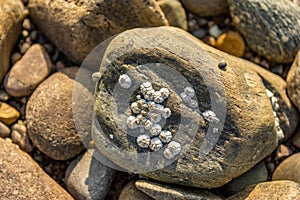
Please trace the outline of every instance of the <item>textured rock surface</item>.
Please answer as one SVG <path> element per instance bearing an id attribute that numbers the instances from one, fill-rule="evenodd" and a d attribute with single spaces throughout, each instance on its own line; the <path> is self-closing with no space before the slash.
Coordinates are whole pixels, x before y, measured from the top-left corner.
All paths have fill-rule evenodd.
<path id="1" fill-rule="evenodd" d="M 78 68 L 72 67 L 74 68 L 67 68 L 60 72 L 58 72 L 52 75 L 40 84 L 31 96 L 26 109 L 26 116 L 28 133 L 34 145 L 51 158 L 59 160 L 67 160 L 79 154 L 84 148 L 78 135 L 75 127 L 72 110 L 72 94 L 75 81 L 74 81 Z M 89 93 L 86 89 L 82 87 L 82 104 L 90 98 Z M 85 123 L 81 127 L 82 131 L 89 132 L 91 124 Z M 89 117 L 82 111 L 82 118 L 84 119 Z"/>
<path id="2" fill-rule="evenodd" d="M 160 8 L 154 0 L 148 0 L 144 1 L 136 0 L 125 1 L 119 0 L 105 0 L 83 1 L 73 0 L 69 1 L 59 0 L 31 0 L 29 3 L 30 14 L 33 20 L 51 41 L 64 53 L 73 61 L 80 64 L 92 49 L 101 42 L 107 38 L 122 31 L 136 27 L 161 26 L 169 24 Z"/>
<path id="3" fill-rule="evenodd" d="M 0 193 L 1 199 L 13 200 L 30 199 L 62 199 L 64 200 L 73 199 L 68 193 L 51 178 L 49 177 L 29 155 L 20 150 L 14 145 L 0 138 L 0 144 L 1 148 L 0 155 L 0 186 L 1 188 Z"/>
<path id="4" fill-rule="evenodd" d="M 152 200 L 154 199 L 150 197 L 136 188 L 135 183 L 135 181 L 131 181 L 124 187 L 120 195 L 118 200 Z"/>
<path id="5" fill-rule="evenodd" d="M 0 121 L 6 124 L 6 125 L 10 125 L 16 122 L 20 115 L 20 112 L 16 109 L 10 105 L 6 103 L 2 102 L 0 102 Z"/>
<path id="6" fill-rule="evenodd" d="M 300 51 L 298 51 L 297 55 L 293 63 L 287 76 L 287 88 L 288 94 L 291 100 L 298 108 L 300 111 Z"/>
<path id="7" fill-rule="evenodd" d="M 225 33 L 218 37 L 216 44 L 216 48 L 217 48 L 220 50 L 230 54 L 238 57 L 242 57 L 244 54 L 246 46 L 244 40 L 241 35 L 237 32 L 230 31 L 226 33 Z"/>
<path id="8" fill-rule="evenodd" d="M 293 137 L 292 142 L 295 147 L 300 148 L 300 126 L 295 132 L 294 136 Z"/>
<path id="9" fill-rule="evenodd" d="M 217 200 L 221 200 L 221 198 L 211 193 L 204 190 L 198 189 L 194 189 L 179 187 L 162 184 L 150 181 L 138 180 L 135 184 L 136 187 L 151 197 L 156 200 L 162 200 L 160 199 L 169 200 L 197 200 L 202 199 Z"/>
<path id="10" fill-rule="evenodd" d="M 9 68 L 9 60 L 11 51 L 21 31 L 22 23 L 22 22 L 25 17 L 25 10 L 22 1 L 18 0 L 0 0 L 0 62 L 0 82 L 2 82 L 3 77 L 4 79 L 5 74 Z"/>
<path id="11" fill-rule="evenodd" d="M 10 128 L 4 124 L 5 123 L 0 122 L 0 137 L 5 138 L 9 136 L 10 134 Z"/>
<path id="12" fill-rule="evenodd" d="M 247 187 L 251 185 L 256 184 L 267 181 L 268 176 L 268 172 L 264 161 L 262 161 L 251 169 L 242 175 L 233 180 L 220 188 L 220 189 L 224 195 L 229 196 L 230 196 L 237 193 L 241 191 Z"/>
<path id="13" fill-rule="evenodd" d="M 184 6 L 193 13 L 199 16 L 207 17 L 210 16 L 216 16 L 227 13 L 228 12 L 228 8 L 227 1 L 225 0 L 181 0 Z"/>
<path id="14" fill-rule="evenodd" d="M 241 192 L 225 200 L 246 200 L 244 199 L 251 200 L 266 199 L 270 200 L 287 199 L 299 199 L 300 197 L 300 186 L 299 184 L 292 181 L 271 181 L 273 182 L 268 182 L 257 184 L 259 185 L 251 186 L 247 188 Z"/>
<path id="15" fill-rule="evenodd" d="M 299 169 L 300 165 L 300 153 L 297 153 L 293 155 L 284 160 L 275 170 L 273 174 L 272 180 L 289 180 L 294 181 L 300 184 L 300 173 Z"/>
<path id="16" fill-rule="evenodd" d="M 12 68 L 6 76 L 4 84 L 6 91 L 12 96 L 18 97 L 30 95 L 34 90 L 51 72 L 53 67 L 49 56 L 43 47 L 39 44 L 34 44 L 36 45 L 31 46 L 25 54 Z"/>
<path id="17" fill-rule="evenodd" d="M 282 0 L 275 1 L 273 0 L 267 0 L 263 1 L 255 0 L 244 1 L 234 0 L 229 0 L 228 3 L 230 8 L 230 12 L 235 26 L 245 38 L 249 46 L 256 52 L 264 56 L 271 61 L 283 63 L 288 63 L 293 61 L 293 59 L 300 47 L 300 35 L 298 30 L 300 30 L 300 8 L 290 1 Z"/>
<path id="18" fill-rule="evenodd" d="M 182 153 L 178 160 L 162 170 L 155 171 L 144 175 L 160 181 L 199 187 L 217 187 L 223 185 L 251 168 L 275 149 L 277 142 L 272 108 L 265 92 L 265 88 L 259 76 L 250 70 L 240 67 L 240 63 L 233 57 L 226 56 L 229 67 L 224 70 L 218 68 L 210 70 L 217 70 L 221 77 L 222 83 L 218 82 L 208 83 L 217 88 L 224 84 L 226 95 L 227 113 L 223 131 L 213 150 L 206 156 L 200 158 L 199 153 L 204 137 L 205 130 L 202 117 L 194 116 L 199 122 L 200 126 L 188 149 Z M 168 27 L 146 29 L 136 29 L 124 32 L 110 47 L 117 59 L 112 66 L 119 66 L 124 63 L 125 56 L 117 57 L 126 54 L 126 61 L 131 59 L 129 70 L 134 73 L 134 65 L 152 62 L 164 63 L 184 74 L 195 88 L 201 111 L 207 110 L 210 105 L 209 94 L 200 77 L 195 75 L 195 70 L 209 69 L 218 65 L 223 54 L 219 55 L 209 52 L 208 56 L 204 53 L 198 40 L 179 29 Z M 113 155 L 117 150 L 109 144 L 106 134 L 110 133 L 114 135 L 114 141 L 120 147 L 136 153 L 137 149 L 134 138 L 128 138 L 126 132 L 119 128 L 112 114 L 111 107 L 117 106 L 111 99 L 110 93 L 113 89 L 120 73 L 119 68 L 110 66 L 113 73 L 108 69 L 99 83 L 96 101 L 97 118 L 104 132 L 94 132 L 93 138 L 97 147 L 107 156 L 112 158 L 115 163 L 130 169 L 135 167 L 131 161 L 129 166 L 118 157 Z M 166 86 L 172 85 L 181 85 L 181 82 L 171 83 L 162 76 L 156 78 L 150 70 L 144 73 L 152 76 L 152 82 Z M 156 50 L 151 51 L 147 40 L 151 40 L 156 37 L 157 43 L 151 43 L 165 49 L 165 51 Z M 130 44 L 129 48 L 127 42 L 129 37 L 138 37 L 140 42 Z M 171 103 L 167 106 L 176 111 L 179 104 Z M 180 101 L 173 90 L 170 98 L 176 101 Z M 118 120 L 126 120 L 126 116 L 120 112 Z M 181 125 L 176 116 L 171 121 L 177 123 L 174 127 Z M 214 75 L 208 73 L 204 75 L 211 81 Z M 125 53 L 127 49 L 135 49 L 138 45 L 136 52 Z M 212 65 L 207 62 L 210 58 L 214 61 Z M 218 101 L 225 101 L 220 96 Z"/>
<path id="19" fill-rule="evenodd" d="M 17 144 L 21 149 L 27 152 L 31 152 L 33 148 L 29 140 L 29 138 L 27 134 L 27 129 L 25 125 L 21 122 L 19 122 L 15 124 L 12 126 L 11 140 L 12 138 L 13 143 Z"/>
<path id="20" fill-rule="evenodd" d="M 168 21 L 170 26 L 173 26 L 178 27 L 184 30 L 186 30 L 188 29 L 186 13 L 179 0 L 156 0 L 158 4 L 161 8 L 165 15 Z"/>
<path id="21" fill-rule="evenodd" d="M 116 170 L 109 168 L 101 163 L 100 161 L 96 160 L 90 152 L 86 152 L 84 155 L 80 156 L 73 161 L 69 166 L 66 172 L 66 180 L 67 188 L 70 193 L 75 199 L 80 200 L 92 200 L 96 199 L 99 200 L 104 199 L 110 187 L 113 178 Z"/>

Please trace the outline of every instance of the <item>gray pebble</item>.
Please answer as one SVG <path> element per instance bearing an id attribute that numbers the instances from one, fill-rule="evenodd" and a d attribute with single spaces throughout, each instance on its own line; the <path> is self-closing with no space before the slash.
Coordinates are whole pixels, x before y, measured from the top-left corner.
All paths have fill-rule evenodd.
<path id="1" fill-rule="evenodd" d="M 4 138 L 9 137 L 10 133 L 10 128 L 4 124 L 5 123 L 0 122 L 0 137 Z"/>

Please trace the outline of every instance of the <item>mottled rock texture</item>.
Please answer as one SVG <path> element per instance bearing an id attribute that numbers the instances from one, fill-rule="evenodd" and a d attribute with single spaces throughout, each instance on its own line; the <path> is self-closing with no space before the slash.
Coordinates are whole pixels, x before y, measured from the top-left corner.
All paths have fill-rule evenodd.
<path id="1" fill-rule="evenodd" d="M 228 12 L 228 5 L 226 0 L 181 0 L 181 1 L 186 8 L 193 13 L 199 16 L 206 17 L 216 16 L 224 14 Z"/>
<path id="2" fill-rule="evenodd" d="M 291 100 L 298 108 L 300 111 L 300 51 L 298 51 L 297 55 L 291 67 L 287 77 L 287 91 L 289 96 Z"/>

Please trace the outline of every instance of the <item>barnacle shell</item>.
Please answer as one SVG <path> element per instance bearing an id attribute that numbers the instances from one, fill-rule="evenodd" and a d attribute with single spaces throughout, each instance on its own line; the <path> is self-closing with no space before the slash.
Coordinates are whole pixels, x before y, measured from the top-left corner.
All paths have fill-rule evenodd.
<path id="1" fill-rule="evenodd" d="M 191 87 L 187 87 L 184 89 L 184 93 L 188 96 L 192 98 L 195 96 L 195 90 Z"/>
<path id="2" fill-rule="evenodd" d="M 171 110 L 168 108 L 164 108 L 162 112 L 161 111 L 161 116 L 166 119 L 167 117 L 168 119 L 171 115 Z"/>
<path id="3" fill-rule="evenodd" d="M 129 116 L 127 119 L 126 123 L 128 127 L 128 128 L 133 129 L 137 128 L 138 126 L 136 122 L 136 117 L 132 116 Z"/>
<path id="4" fill-rule="evenodd" d="M 180 97 L 181 97 L 184 103 L 189 104 L 191 101 L 191 97 L 190 97 L 186 94 L 183 92 L 181 94 L 180 92 Z"/>
<path id="5" fill-rule="evenodd" d="M 161 131 L 161 133 L 159 134 L 159 138 L 160 138 L 162 142 L 167 143 L 171 141 L 172 139 L 172 133 L 171 132 L 167 130 L 165 130 Z"/>
<path id="6" fill-rule="evenodd" d="M 162 95 L 160 91 L 155 91 L 153 95 L 153 100 L 157 103 L 161 103 L 164 101 L 164 97 L 163 99 Z"/>
<path id="7" fill-rule="evenodd" d="M 153 124 L 150 120 L 146 120 L 144 124 L 144 128 L 147 130 L 150 130 L 152 128 Z"/>
<path id="8" fill-rule="evenodd" d="M 132 83 L 130 78 L 127 74 L 123 74 L 119 76 L 118 83 L 119 83 L 121 87 L 126 89 L 130 88 Z"/>
<path id="9" fill-rule="evenodd" d="M 132 112 L 136 114 L 140 113 L 141 110 L 140 109 L 137 102 L 133 102 L 130 107 L 131 107 Z"/>
<path id="10" fill-rule="evenodd" d="M 149 148 L 154 151 L 157 151 L 161 149 L 163 145 L 161 140 L 159 138 L 155 137 L 156 138 L 151 139 L 150 143 Z"/>
<path id="11" fill-rule="evenodd" d="M 144 134 L 137 137 L 137 143 L 139 147 L 144 148 L 148 148 L 150 143 L 150 137 L 147 135 Z"/>
<path id="12" fill-rule="evenodd" d="M 149 113 L 148 116 L 151 121 L 155 123 L 156 123 L 160 122 L 162 118 L 161 115 L 162 114 L 156 113 Z"/>
<path id="13" fill-rule="evenodd" d="M 169 97 L 170 93 L 168 89 L 166 88 L 162 88 L 158 91 L 160 92 L 162 97 L 165 99 L 167 99 Z"/>
<path id="14" fill-rule="evenodd" d="M 188 104 L 191 108 L 195 108 L 199 105 L 198 104 L 196 100 L 191 100 L 189 104 Z"/>
<path id="15" fill-rule="evenodd" d="M 171 141 L 166 148 L 163 153 L 163 154 L 166 159 L 172 159 L 176 156 L 180 154 L 181 150 L 181 146 L 180 143 L 179 143 L 175 141 Z"/>
<path id="16" fill-rule="evenodd" d="M 204 112 L 203 111 L 202 115 L 206 121 L 211 122 L 217 123 L 221 120 L 219 120 L 214 112 L 210 110 L 208 110 Z"/>
<path id="17" fill-rule="evenodd" d="M 162 129 L 162 128 L 160 124 L 154 124 L 151 129 L 150 131 L 151 135 L 155 136 L 159 135 Z"/>
<path id="18" fill-rule="evenodd" d="M 155 91 L 154 89 L 150 89 L 152 90 L 148 90 L 144 95 L 144 98 L 149 101 L 153 100 Z"/>

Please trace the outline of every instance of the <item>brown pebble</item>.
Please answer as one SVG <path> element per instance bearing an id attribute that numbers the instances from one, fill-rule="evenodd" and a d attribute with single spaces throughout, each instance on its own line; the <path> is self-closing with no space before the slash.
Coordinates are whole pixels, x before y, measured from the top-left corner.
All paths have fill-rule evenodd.
<path id="1" fill-rule="evenodd" d="M 19 60 L 21 60 L 19 59 L 23 56 L 18 52 L 16 52 L 12 54 L 11 57 L 11 63 L 14 64 Z"/>
<path id="2" fill-rule="evenodd" d="M 245 49 L 245 43 L 243 37 L 237 32 L 230 31 L 228 32 L 223 34 L 219 36 L 216 43 L 216 47 L 221 50 L 225 52 L 238 57 L 242 57 L 244 55 Z"/>
<path id="3" fill-rule="evenodd" d="M 20 50 L 21 54 L 23 54 L 30 48 L 30 44 L 28 43 L 24 43 L 21 48 Z"/>
<path id="4" fill-rule="evenodd" d="M 282 158 L 287 157 L 291 154 L 291 152 L 287 146 L 283 144 L 282 144 L 277 148 L 276 152 L 276 156 L 275 160 L 278 160 Z"/>
<path id="5" fill-rule="evenodd" d="M 267 168 L 270 173 L 272 173 L 275 169 L 275 164 L 273 162 L 269 162 L 268 164 L 267 162 Z"/>
<path id="6" fill-rule="evenodd" d="M 298 128 L 295 133 L 292 140 L 292 144 L 299 149 L 300 149 L 300 128 Z"/>
<path id="7" fill-rule="evenodd" d="M 30 31 L 32 27 L 31 28 L 31 23 L 29 19 L 27 17 L 25 20 L 24 18 L 23 24 L 23 28 L 29 31 Z"/>
<path id="8" fill-rule="evenodd" d="M 19 119 L 20 114 L 18 110 L 17 110 L 13 107 L 3 102 L 0 102 L 0 121 L 1 121 L 7 125 L 10 125 L 17 121 L 18 117 Z"/>

